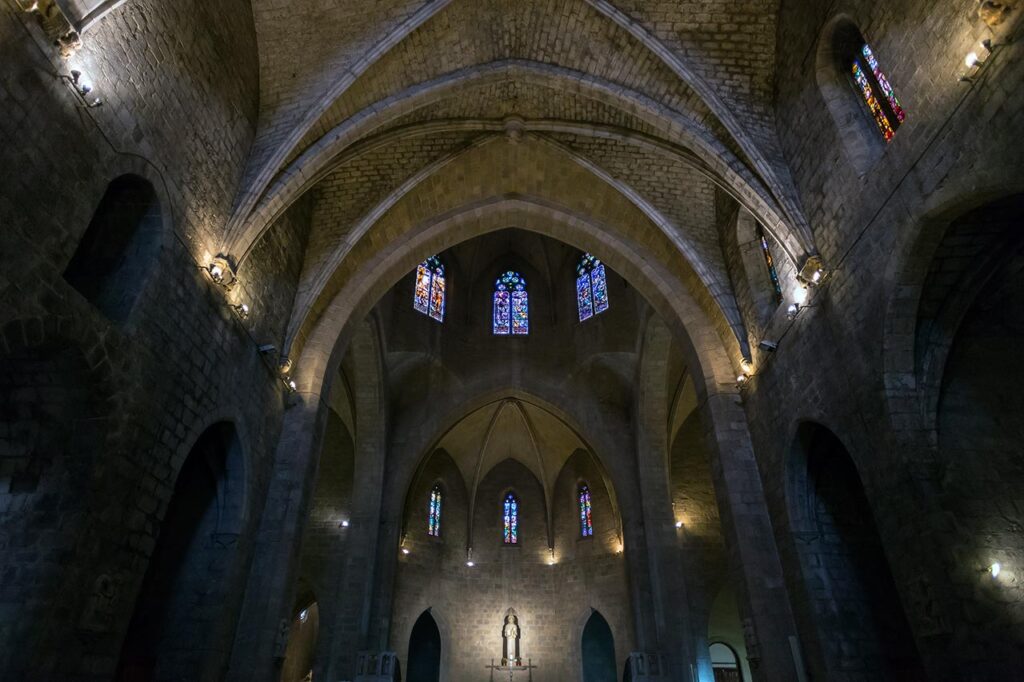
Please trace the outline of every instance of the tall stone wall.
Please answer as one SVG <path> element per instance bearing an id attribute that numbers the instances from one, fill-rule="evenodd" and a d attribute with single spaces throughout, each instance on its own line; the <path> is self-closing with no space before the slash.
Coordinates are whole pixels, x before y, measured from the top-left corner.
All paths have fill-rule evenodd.
<path id="1" fill-rule="evenodd" d="M 5 253 L 0 288 L 0 356 L 4 367 L 3 390 L 20 409 L 2 416 L 3 429 L 18 428 L 12 440 L 25 444 L 25 427 L 67 424 L 67 439 L 34 440 L 25 457 L 36 474 L 0 480 L 0 552 L 4 584 L 0 595 L 0 669 L 5 680 L 112 679 L 123 637 L 181 465 L 201 432 L 219 419 L 234 422 L 243 444 L 246 504 L 239 536 L 220 541 L 236 543 L 234 576 L 245 573 L 285 396 L 280 380 L 256 350 L 257 342 L 277 342 L 291 300 L 268 300 L 260 318 L 274 320 L 264 337 L 257 318 L 241 321 L 198 266 L 217 250 L 214 236 L 228 217 L 257 120 L 257 61 L 251 12 L 245 0 L 217 3 L 132 1 L 121 5 L 86 34 L 83 48 L 69 61 L 61 62 L 30 15 L 16 12 L 11 2 L 0 6 L 0 96 L 6 104 L 0 127 L 4 192 L 0 198 L 0 252 Z M 141 269 L 144 275 L 122 285 L 142 289 L 126 321 L 111 322 L 61 277 L 111 180 L 129 172 L 152 183 L 160 203 L 162 225 L 157 252 Z M 211 665 L 220 665 L 230 645 L 244 581 L 236 580 L 218 604 L 196 604 L 196 620 L 211 623 Z M 85 73 L 104 106 L 85 110 L 58 75 L 74 68 Z M 257 277 L 280 257 L 270 252 L 255 255 L 249 271 Z M 30 386 L 58 397 L 48 401 L 25 392 Z M 35 367 L 45 374 L 24 378 Z"/>

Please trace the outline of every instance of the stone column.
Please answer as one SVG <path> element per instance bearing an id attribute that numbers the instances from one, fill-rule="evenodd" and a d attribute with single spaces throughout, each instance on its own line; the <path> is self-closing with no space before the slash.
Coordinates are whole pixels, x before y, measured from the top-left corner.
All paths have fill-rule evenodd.
<path id="1" fill-rule="evenodd" d="M 295 594 L 297 573 L 301 554 L 300 548 L 316 473 L 327 408 L 307 394 L 286 412 L 280 440 L 276 451 L 273 476 L 261 519 L 242 612 L 238 627 L 227 679 L 233 682 L 276 682 L 281 673 L 275 656 L 282 655 Z"/>
<path id="2" fill-rule="evenodd" d="M 747 428 L 746 416 L 735 393 L 719 393 L 710 396 L 699 409 L 712 461 L 712 472 L 722 525 L 732 565 L 739 582 L 736 586 L 752 673 L 756 681 L 791 682 L 804 679 L 802 670 L 798 671 L 794 660 L 793 647 L 797 633 L 760 477 Z"/>

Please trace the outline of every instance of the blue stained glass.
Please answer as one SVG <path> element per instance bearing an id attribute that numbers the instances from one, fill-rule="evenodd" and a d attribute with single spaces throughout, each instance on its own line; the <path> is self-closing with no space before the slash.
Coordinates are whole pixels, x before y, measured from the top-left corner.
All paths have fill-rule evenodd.
<path id="1" fill-rule="evenodd" d="M 428 535 L 436 537 L 440 536 L 441 507 L 442 503 L 442 493 L 439 486 L 435 486 L 431 493 L 429 508 L 428 529 Z"/>
<path id="2" fill-rule="evenodd" d="M 588 485 L 582 485 L 579 491 L 578 500 L 580 513 L 581 531 L 582 537 L 591 537 L 593 533 L 591 498 Z"/>
<path id="3" fill-rule="evenodd" d="M 592 293 L 591 278 L 589 273 L 585 273 L 577 277 L 576 285 L 579 316 L 581 322 L 592 317 L 594 313 Z"/>
<path id="4" fill-rule="evenodd" d="M 519 509 L 517 497 L 511 492 L 506 495 L 504 503 L 503 530 L 503 540 L 505 544 L 518 544 L 518 513 Z"/>
<path id="5" fill-rule="evenodd" d="M 609 305 L 605 267 L 602 263 L 598 262 L 591 274 L 595 314 L 601 313 L 607 310 Z"/>
<path id="6" fill-rule="evenodd" d="M 605 267 L 601 261 L 588 253 L 582 256 L 577 267 L 577 273 L 576 288 L 579 318 L 581 322 L 605 311 L 609 308 L 608 288 Z"/>
<path id="7" fill-rule="evenodd" d="M 446 289 L 445 270 L 443 265 L 437 256 L 432 256 L 417 267 L 414 291 L 414 309 L 438 321 L 443 322 L 445 307 L 445 293 Z"/>
<path id="8" fill-rule="evenodd" d="M 493 333 L 497 335 L 524 335 L 529 333 L 529 309 L 528 294 L 525 280 L 516 272 L 508 271 L 499 278 L 495 285 L 493 312 Z"/>
<path id="9" fill-rule="evenodd" d="M 758 223 L 757 228 L 757 232 L 760 245 L 769 275 L 772 282 L 774 294 L 777 303 L 781 303 L 782 299 L 782 290 L 780 281 L 771 251 L 769 240 L 763 226 Z"/>

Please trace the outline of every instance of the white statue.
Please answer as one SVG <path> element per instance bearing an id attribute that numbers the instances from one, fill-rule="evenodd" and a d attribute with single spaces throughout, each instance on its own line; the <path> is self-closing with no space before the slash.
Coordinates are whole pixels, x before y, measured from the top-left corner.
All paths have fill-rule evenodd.
<path id="1" fill-rule="evenodd" d="M 519 643 L 520 637 L 520 630 L 515 610 L 510 608 L 507 612 L 504 620 L 503 631 L 503 645 L 502 666 L 518 666 L 522 665 Z"/>

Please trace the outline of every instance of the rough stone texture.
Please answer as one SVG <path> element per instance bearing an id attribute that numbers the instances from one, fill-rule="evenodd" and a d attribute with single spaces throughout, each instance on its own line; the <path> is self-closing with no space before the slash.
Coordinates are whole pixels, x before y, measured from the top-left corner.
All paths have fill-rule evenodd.
<path id="1" fill-rule="evenodd" d="M 484 672 L 505 607 L 516 606 L 541 679 L 573 679 L 579 633 L 594 607 L 612 624 L 619 668 L 629 649 L 666 655 L 673 679 L 708 678 L 707 642 L 720 634 L 745 655 L 753 679 L 792 682 L 803 665 L 815 679 L 852 681 L 914 678 L 885 660 L 886 629 L 903 616 L 929 680 L 970 682 L 1012 677 L 1021 667 L 1021 422 L 1019 348 L 1021 145 L 1020 44 L 998 45 L 972 83 L 959 82 L 964 55 L 992 34 L 973 2 L 845 3 L 841 18 L 828 3 L 617 1 L 305 3 L 231 0 L 219 5 L 129 0 L 90 29 L 74 61 L 62 63 L 31 15 L 0 8 L 0 138 L 0 676 L 14 680 L 111 680 L 185 458 L 211 423 L 232 422 L 244 453 L 244 509 L 231 533 L 203 533 L 196 546 L 228 550 L 189 566 L 183 598 L 196 600 L 175 628 L 177 641 L 199 643 L 177 659 L 186 678 L 271 681 L 313 665 L 317 679 L 351 679 L 358 651 L 405 650 L 414 620 L 429 607 L 441 630 L 452 678 Z M 112 281 L 136 297 L 127 314 L 101 313 L 64 276 L 109 182 L 128 173 L 151 185 L 159 202 L 160 243 Z M 454 427 L 496 401 L 531 402 L 585 443 L 553 471 L 506 461 L 467 482 L 458 453 L 437 449 Z M 840 21 L 870 40 L 909 114 L 892 143 L 857 148 L 872 126 L 826 47 Z M 533 329 L 528 339 L 497 339 L 488 333 L 493 277 L 512 265 L 530 281 Z M 571 291 L 577 249 L 594 251 L 612 268 L 611 312 L 580 325 Z M 410 270 L 437 251 L 450 265 L 449 314 L 443 326 L 410 310 Z M 809 422 L 831 431 L 851 464 L 839 486 L 802 459 L 797 434 Z M 510 484 L 523 492 L 523 547 L 499 547 L 494 502 Z M 785 318 L 803 256 L 819 251 L 830 273 L 794 321 Z M 422 536 L 422 499 L 435 479 L 450 493 L 443 541 Z M 592 484 L 599 535 L 578 541 L 572 495 L 580 477 Z M 756 243 L 755 219 L 772 234 L 785 300 L 774 301 Z M 239 282 L 226 293 L 202 271 L 212 256 L 237 246 Z M 81 67 L 106 106 L 86 110 L 56 74 Z M 292 352 L 298 393 L 287 393 L 264 343 Z M 745 355 L 756 376 L 741 393 L 733 384 Z M 317 639 L 296 616 L 315 603 Z M 557 564 L 547 566 L 547 533 L 553 537 Z M 244 322 L 228 306 L 251 305 Z M 469 543 L 480 562 L 464 566 Z"/>

